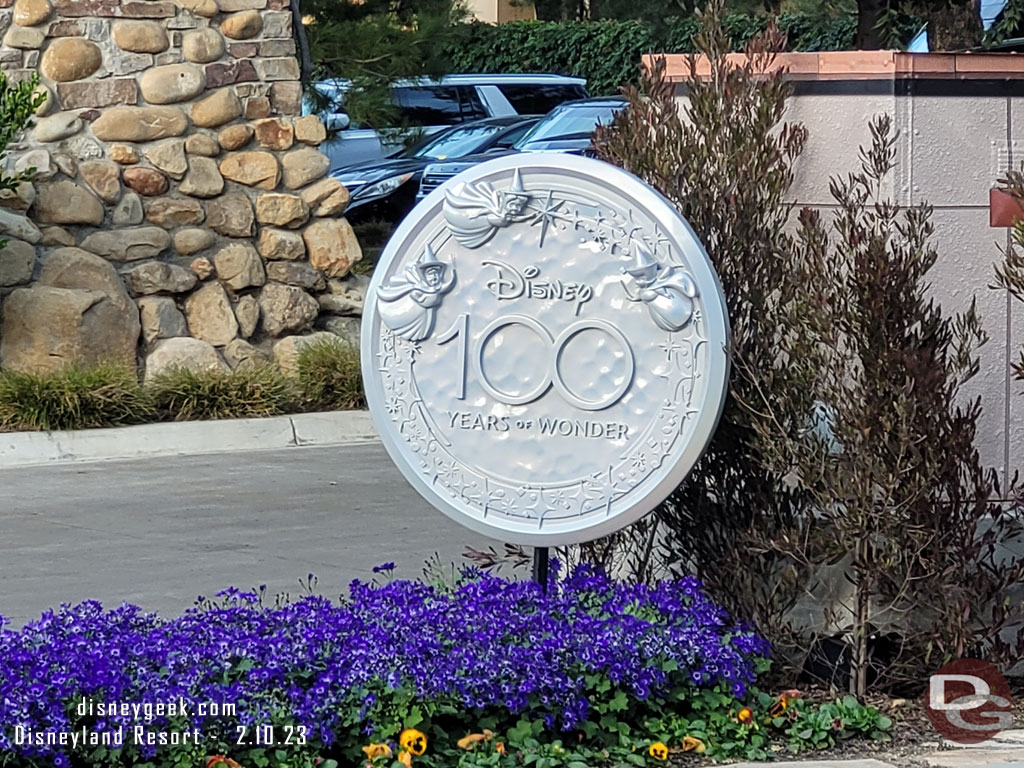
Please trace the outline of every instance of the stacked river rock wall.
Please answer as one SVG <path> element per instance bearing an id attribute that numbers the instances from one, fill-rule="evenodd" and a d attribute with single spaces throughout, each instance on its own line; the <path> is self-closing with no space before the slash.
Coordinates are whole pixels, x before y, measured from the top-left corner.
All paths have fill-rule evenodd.
<path id="1" fill-rule="evenodd" d="M 145 363 L 147 377 L 174 363 L 225 368 L 294 349 L 296 336 L 317 327 L 355 338 L 366 280 L 348 273 L 362 253 L 343 214 L 349 195 L 340 183 L 326 176 L 330 161 L 316 148 L 325 138 L 324 127 L 316 116 L 300 117 L 301 89 L 288 0 L 0 0 L 0 66 L 11 81 L 22 81 L 38 72 L 45 100 L 25 137 L 11 146 L 7 164 L 14 170 L 36 169 L 35 179 L 0 200 L 0 235 L 9 241 L 0 254 L 0 365 L 11 370 L 52 369 L 68 361 Z"/>

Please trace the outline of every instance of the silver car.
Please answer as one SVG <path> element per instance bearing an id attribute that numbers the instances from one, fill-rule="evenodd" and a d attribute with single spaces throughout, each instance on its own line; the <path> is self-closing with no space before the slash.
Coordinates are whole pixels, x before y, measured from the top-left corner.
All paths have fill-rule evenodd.
<path id="1" fill-rule="evenodd" d="M 398 81 L 392 88 L 393 99 L 401 114 L 402 122 L 422 127 L 423 134 L 428 135 L 444 127 L 467 121 L 491 117 L 544 114 L 561 103 L 587 97 L 585 79 L 549 74 L 460 74 L 443 77 L 438 81 L 423 79 Z M 344 95 L 349 85 L 348 81 L 332 80 L 313 85 L 330 106 L 319 114 L 328 128 L 338 131 L 334 140 L 319 147 L 331 158 L 333 170 L 393 154 L 401 149 L 401 138 L 384 132 L 384 139 L 376 130 L 352 124 L 344 110 Z M 304 105 L 304 113 L 314 112 L 314 104 L 308 99 Z"/>

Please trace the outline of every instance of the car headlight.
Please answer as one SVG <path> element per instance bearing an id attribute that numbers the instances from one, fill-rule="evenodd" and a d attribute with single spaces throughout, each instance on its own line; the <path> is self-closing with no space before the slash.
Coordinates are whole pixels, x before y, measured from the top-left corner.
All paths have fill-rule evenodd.
<path id="1" fill-rule="evenodd" d="M 355 193 L 354 197 L 363 198 L 384 196 L 393 192 L 412 177 L 413 173 L 409 172 L 384 179 L 375 183 L 366 185 Z"/>

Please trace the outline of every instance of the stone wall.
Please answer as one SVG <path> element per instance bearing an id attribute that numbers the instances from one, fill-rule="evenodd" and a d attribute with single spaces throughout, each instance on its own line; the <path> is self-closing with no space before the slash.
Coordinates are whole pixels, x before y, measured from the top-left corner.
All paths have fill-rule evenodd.
<path id="1" fill-rule="evenodd" d="M 144 363 L 147 377 L 171 364 L 189 363 L 225 369 L 296 346 L 280 340 L 318 327 L 355 338 L 366 280 L 348 273 L 362 252 L 343 214 L 349 193 L 327 174 L 329 161 L 317 148 L 326 134 L 315 116 L 300 117 L 301 88 L 288 0 L 0 0 L 0 65 L 11 80 L 22 81 L 38 72 L 46 99 L 22 141 L 9 147 L 9 170 L 36 169 L 35 180 L 0 200 L 0 235 L 10 239 L 0 254 L 0 365 L 11 370 L 51 369 L 68 361 Z"/>

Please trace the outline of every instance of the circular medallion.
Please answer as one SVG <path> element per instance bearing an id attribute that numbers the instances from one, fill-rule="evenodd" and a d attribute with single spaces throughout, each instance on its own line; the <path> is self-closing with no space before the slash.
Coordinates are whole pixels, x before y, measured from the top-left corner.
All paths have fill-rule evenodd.
<path id="1" fill-rule="evenodd" d="M 411 484 L 438 509 L 473 530 L 507 542 L 551 546 L 588 541 L 627 526 L 654 508 L 681 482 L 702 454 L 716 426 L 726 394 L 728 321 L 720 286 L 706 253 L 690 227 L 669 202 L 637 178 L 605 162 L 574 156 L 534 153 L 499 158 L 471 168 L 432 192 L 400 225 L 383 252 L 368 291 L 362 326 L 362 373 L 371 414 L 388 453 Z"/>

